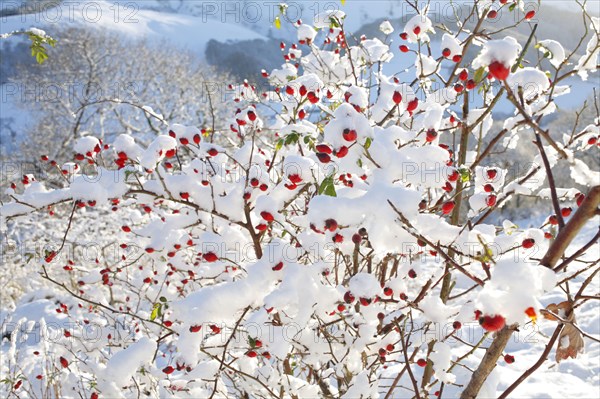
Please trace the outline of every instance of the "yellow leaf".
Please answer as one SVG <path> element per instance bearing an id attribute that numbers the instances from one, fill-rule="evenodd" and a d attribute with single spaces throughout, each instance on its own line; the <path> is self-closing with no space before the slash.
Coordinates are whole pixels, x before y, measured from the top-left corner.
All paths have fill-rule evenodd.
<path id="1" fill-rule="evenodd" d="M 347 0 L 341 0 L 341 4 L 344 5 L 345 5 L 346 1 Z"/>
<path id="2" fill-rule="evenodd" d="M 279 16 L 277 16 L 274 21 L 274 24 L 277 29 L 281 29 L 281 22 Z"/>

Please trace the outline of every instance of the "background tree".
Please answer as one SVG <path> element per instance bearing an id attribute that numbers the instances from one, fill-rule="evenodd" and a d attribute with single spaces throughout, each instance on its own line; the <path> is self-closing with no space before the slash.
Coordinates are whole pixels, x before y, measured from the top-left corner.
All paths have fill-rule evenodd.
<path id="1" fill-rule="evenodd" d="M 146 143 L 165 129 L 167 123 L 175 120 L 210 130 L 214 127 L 221 130 L 222 108 L 228 77 L 204 65 L 191 51 L 182 51 L 164 43 L 152 45 L 142 41 L 127 41 L 115 34 L 71 28 L 57 33 L 61 39 L 61 48 L 52 53 L 53 61 L 42 66 L 22 65 L 11 81 L 18 89 L 17 105 L 34 113 L 36 121 L 30 131 L 19 135 L 20 150 L 15 154 L 21 159 L 29 159 L 40 150 L 29 145 L 34 141 L 46 148 L 48 157 L 59 162 L 70 160 L 69 148 L 77 138 L 94 131 L 102 140 L 111 140 L 121 133 L 136 134 L 139 139 Z M 151 107 L 154 112 L 148 113 L 141 106 Z"/>

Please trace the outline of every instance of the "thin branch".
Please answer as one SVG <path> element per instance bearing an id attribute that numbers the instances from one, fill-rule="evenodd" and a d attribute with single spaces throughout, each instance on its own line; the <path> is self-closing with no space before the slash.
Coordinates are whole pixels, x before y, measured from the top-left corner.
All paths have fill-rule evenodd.
<path id="1" fill-rule="evenodd" d="M 559 324 L 556 328 L 553 334 L 540 357 L 534 365 L 528 369 L 499 396 L 498 399 L 503 399 L 507 398 L 510 393 L 519 385 L 532 374 L 544 363 L 554 344 L 560 335 L 564 324 Z"/>

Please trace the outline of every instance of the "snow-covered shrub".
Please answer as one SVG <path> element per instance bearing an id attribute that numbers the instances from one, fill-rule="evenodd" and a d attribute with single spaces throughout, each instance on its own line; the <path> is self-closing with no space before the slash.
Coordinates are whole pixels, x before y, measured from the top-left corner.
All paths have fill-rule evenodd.
<path id="1" fill-rule="evenodd" d="M 596 298 L 586 290 L 598 269 L 596 236 L 590 244 L 564 251 L 587 220 L 594 217 L 600 197 L 596 172 L 579 160 L 580 153 L 596 151 L 600 120 L 555 142 L 539 123 L 555 110 L 553 98 L 569 90 L 559 82 L 576 72 L 572 53 L 552 69 L 518 66 L 522 53 L 536 44 L 479 32 L 446 33 L 421 11 L 401 33 L 400 55 L 379 39 L 349 40 L 341 10 L 316 16 L 317 35 L 306 25 L 299 25 L 299 44 L 286 48 L 284 66 L 265 75 L 274 90 L 260 94 L 250 83 L 241 84 L 226 122 L 237 139 L 219 145 L 197 127 L 172 124 L 147 145 L 140 145 L 134 133 L 106 143 L 87 135 L 73 143 L 74 161 L 60 166 L 44 155 L 42 159 L 63 181 L 55 190 L 27 174 L 6 190 L 13 201 L 1 205 L 2 229 L 12 246 L 4 252 L 5 263 L 21 266 L 2 281 L 18 280 L 9 309 L 3 310 L 2 393 L 35 397 L 246 397 L 327 398 L 459 396 L 496 395 L 497 378 L 487 378 L 516 328 L 537 325 L 556 329 L 546 344 L 551 349 L 558 339 L 557 360 L 578 356 L 584 338 L 574 326 L 574 309 Z M 488 217 L 517 196 L 541 196 L 553 211 L 539 228 L 522 228 L 509 221 L 493 226 Z M 537 145 L 539 155 L 515 177 L 493 164 L 493 153 L 515 144 Z M 592 188 L 586 193 L 554 186 L 551 171 L 559 162 L 571 165 L 573 181 Z M 516 108 L 501 131 L 491 131 L 492 111 L 499 98 L 508 98 Z M 379 66 L 395 56 L 413 57 L 414 69 L 386 77 Z M 462 58 L 470 46 L 481 46 L 475 60 Z M 427 47 L 439 35 L 448 48 Z M 487 18 L 489 2 L 480 5 L 478 18 Z M 487 147 L 479 147 L 485 135 L 495 136 Z M 516 360 L 507 352 L 502 368 Z M 521 9 L 509 9 L 525 21 Z M 562 303 L 548 305 L 548 298 Z"/>

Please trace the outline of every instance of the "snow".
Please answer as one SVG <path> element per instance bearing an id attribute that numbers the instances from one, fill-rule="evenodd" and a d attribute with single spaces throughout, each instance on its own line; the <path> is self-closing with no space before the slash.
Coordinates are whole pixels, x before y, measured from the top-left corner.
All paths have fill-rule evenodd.
<path id="1" fill-rule="evenodd" d="M 123 152 L 131 159 L 135 159 L 141 156 L 143 150 L 140 146 L 136 144 L 134 138 L 131 136 L 126 134 L 122 134 L 117 137 L 113 143 L 113 147 L 116 153 Z"/>
<path id="2" fill-rule="evenodd" d="M 550 62 L 555 68 L 559 68 L 559 67 L 564 61 L 566 57 L 565 51 L 561 44 L 557 41 L 548 39 L 549 40 L 542 40 L 538 41 L 539 51 L 543 53 L 550 52 Z"/>
<path id="3" fill-rule="evenodd" d="M 155 348 L 155 344 L 146 337 L 142 337 L 139 341 L 116 353 L 109 360 L 104 371 L 103 376 L 107 381 L 111 381 L 120 386 L 125 385 L 138 368 L 151 362 Z"/>
<path id="4" fill-rule="evenodd" d="M 448 33 L 444 33 L 441 42 L 440 53 L 445 49 L 450 49 L 450 54 L 448 58 L 452 59 L 456 55 L 462 55 L 462 47 L 458 39 L 452 35 Z"/>
<path id="5" fill-rule="evenodd" d="M 600 18 L 595 17 L 591 17 L 590 29 L 593 33 L 586 47 L 586 53 L 580 58 L 576 68 L 579 74 L 583 80 L 587 80 L 589 71 L 596 71 L 599 57 L 600 57 L 600 48 L 598 48 L 599 41 L 598 37 L 600 34 Z"/>
<path id="6" fill-rule="evenodd" d="M 300 41 L 304 41 L 308 42 L 312 41 L 315 37 L 317 33 L 315 29 L 311 26 L 306 24 L 303 24 L 298 27 L 297 37 L 299 42 Z"/>
<path id="7" fill-rule="evenodd" d="M 434 58 L 429 56 L 422 55 L 417 57 L 415 61 L 416 73 L 416 77 L 427 76 L 434 74 L 439 70 L 440 65 Z"/>
<path id="8" fill-rule="evenodd" d="M 376 38 L 374 39 L 368 39 L 361 42 L 361 49 L 364 51 L 357 53 L 353 54 L 353 57 L 361 57 L 367 62 L 376 62 L 380 61 L 385 63 L 390 61 L 394 57 L 389 51 L 389 46 L 380 41 L 380 40 Z"/>
<path id="9" fill-rule="evenodd" d="M 435 371 L 435 377 L 439 379 L 446 384 L 453 384 L 456 380 L 456 376 L 452 374 L 447 372 L 451 365 L 452 359 L 451 347 L 447 344 L 443 342 L 436 342 L 431 355 L 430 358 L 433 363 L 434 373 Z"/>
<path id="10" fill-rule="evenodd" d="M 36 28 L 30 28 L 28 31 L 35 35 L 39 36 L 43 38 L 46 37 L 46 33 L 44 30 Z"/>
<path id="11" fill-rule="evenodd" d="M 354 275 L 350 281 L 348 288 L 356 297 L 374 298 L 376 295 L 381 293 L 381 289 L 380 285 L 375 276 L 371 274 L 363 273 L 359 273 Z"/>
<path id="12" fill-rule="evenodd" d="M 77 199 L 102 202 L 106 202 L 111 198 L 119 198 L 124 195 L 128 188 L 125 182 L 125 171 L 121 170 L 117 171 L 98 168 L 96 175 L 86 175 L 76 176 L 70 186 L 70 194 L 72 198 Z"/>
<path id="13" fill-rule="evenodd" d="M 595 184 L 600 180 L 600 172 L 591 169 L 588 164 L 578 159 L 573 159 L 570 166 L 571 172 L 571 176 L 575 182 L 582 185 Z"/>
<path id="14" fill-rule="evenodd" d="M 450 307 L 445 305 L 437 295 L 429 295 L 423 299 L 420 304 L 420 308 L 425 314 L 426 318 L 436 323 L 445 323 L 449 320 L 451 320 L 451 315 L 456 313 L 456 309 Z"/>
<path id="15" fill-rule="evenodd" d="M 281 86 L 285 84 L 290 80 L 296 79 L 298 72 L 297 70 L 292 64 L 286 63 L 282 65 L 281 69 L 274 69 L 270 74 L 269 79 L 272 85 Z"/>
<path id="16" fill-rule="evenodd" d="M 472 65 L 475 70 L 489 65 L 496 61 L 501 63 L 510 68 L 515 63 L 522 48 L 520 44 L 512 37 L 508 36 L 500 40 L 490 40 L 484 43 L 483 48 L 479 55 L 473 60 Z"/>
<path id="17" fill-rule="evenodd" d="M 170 136 L 164 135 L 158 135 L 155 139 L 147 148 L 141 156 L 140 159 L 140 164 L 145 168 L 151 170 L 155 168 L 157 163 L 164 159 L 168 151 L 176 148 L 177 144 L 176 140 Z"/>
<path id="18" fill-rule="evenodd" d="M 555 273 L 547 268 L 523 261 L 523 252 L 516 261 L 513 255 L 500 257 L 492 271 L 492 279 L 481 291 L 477 299 L 478 307 L 484 314 L 495 315 L 502 315 L 506 320 L 507 324 L 520 323 L 528 319 L 524 311 L 530 307 L 540 310 L 541 306 L 536 298 L 553 289 L 557 281 Z M 535 249 L 536 253 L 544 253 L 544 247 Z M 538 244 L 544 241 L 537 239 Z"/>
<path id="19" fill-rule="evenodd" d="M 517 92 L 519 87 L 522 88 L 523 94 L 523 98 L 527 101 L 532 100 L 546 91 L 550 86 L 549 79 L 546 74 L 538 69 L 529 67 L 519 69 L 508 77 L 507 82 L 514 92 Z"/>
<path id="20" fill-rule="evenodd" d="M 79 154 L 85 154 L 89 152 L 94 152 L 95 147 L 100 144 L 99 140 L 94 137 L 88 136 L 86 137 L 82 137 L 77 140 L 74 147 L 74 151 Z"/>
<path id="21" fill-rule="evenodd" d="M 415 43 L 419 40 L 426 43 L 430 42 L 430 38 L 428 33 L 435 33 L 431 19 L 427 17 L 426 11 L 424 14 L 418 15 L 413 16 L 406 24 L 404 28 L 404 32 L 407 33 L 407 39 L 409 43 Z M 418 28 L 417 33 L 415 31 L 416 28 Z"/>
<path id="22" fill-rule="evenodd" d="M 314 16 L 313 23 L 313 27 L 323 29 L 326 28 L 330 28 L 332 19 L 338 21 L 342 22 L 346 17 L 346 13 L 341 10 L 334 9 L 332 10 L 328 10 L 320 13 Z"/>
<path id="23" fill-rule="evenodd" d="M 394 31 L 393 27 L 389 21 L 383 21 L 379 26 L 379 30 L 386 35 L 389 35 L 393 33 Z"/>

